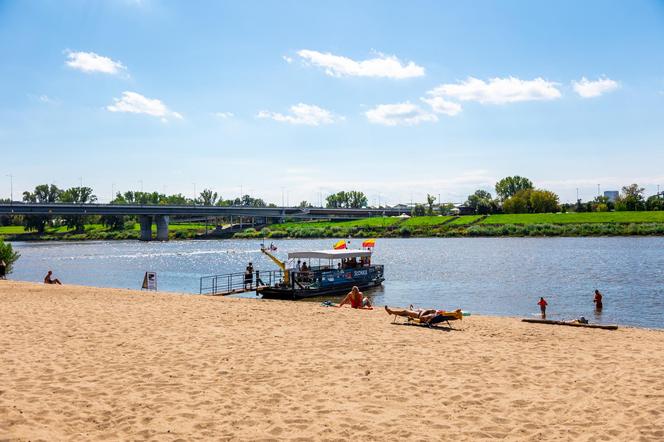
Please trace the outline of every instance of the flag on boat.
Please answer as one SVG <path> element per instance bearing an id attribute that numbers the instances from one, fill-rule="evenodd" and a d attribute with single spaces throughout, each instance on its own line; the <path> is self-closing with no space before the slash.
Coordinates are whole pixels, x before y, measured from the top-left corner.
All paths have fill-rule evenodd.
<path id="1" fill-rule="evenodd" d="M 346 241 L 344 240 L 339 240 L 338 242 L 334 244 L 333 248 L 336 250 L 342 249 L 346 249 Z"/>
<path id="2" fill-rule="evenodd" d="M 367 239 L 362 243 L 362 247 L 365 248 L 371 248 L 375 247 L 375 244 L 376 240 L 374 239 Z"/>

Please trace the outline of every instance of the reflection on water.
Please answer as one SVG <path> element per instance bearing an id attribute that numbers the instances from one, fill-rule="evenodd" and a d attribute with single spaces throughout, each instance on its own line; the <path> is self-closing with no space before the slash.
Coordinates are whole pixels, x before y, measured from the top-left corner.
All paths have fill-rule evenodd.
<path id="1" fill-rule="evenodd" d="M 612 237 L 608 238 L 458 238 L 378 239 L 374 262 L 385 264 L 386 280 L 383 287 L 369 293 L 376 304 L 429 306 L 450 309 L 459 307 L 475 313 L 517 316 L 538 316 L 537 301 L 541 295 L 548 301 L 547 317 L 554 319 L 568 319 L 583 316 L 596 321 L 664 328 L 664 253 L 664 238 Z M 139 289 L 145 271 L 157 271 L 159 290 L 198 293 L 199 276 L 242 271 L 250 260 L 258 270 L 274 269 L 274 264 L 259 252 L 259 241 L 238 240 L 176 241 L 166 243 L 129 241 L 97 242 L 13 243 L 22 256 L 11 277 L 18 280 L 41 281 L 49 268 L 65 283 Z M 278 242 L 277 256 L 284 258 L 288 251 L 330 248 L 334 240 L 286 240 Z M 594 311 L 593 292 L 596 287 L 604 294 L 604 307 L 602 313 Z"/>

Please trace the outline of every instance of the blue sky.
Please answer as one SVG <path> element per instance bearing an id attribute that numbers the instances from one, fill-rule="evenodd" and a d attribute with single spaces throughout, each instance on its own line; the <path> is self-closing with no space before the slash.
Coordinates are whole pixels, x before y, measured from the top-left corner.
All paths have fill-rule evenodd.
<path id="1" fill-rule="evenodd" d="M 460 202 L 477 188 L 493 191 L 495 180 L 513 173 L 530 177 L 537 186 L 557 191 L 564 202 L 574 200 L 577 188 L 584 199 L 597 193 L 637 181 L 651 194 L 659 183 L 664 188 L 664 1 L 619 1 L 327 2 L 184 2 L 151 0 L 0 2 L 0 196 L 9 196 L 9 174 L 13 175 L 15 193 L 49 181 L 65 188 L 83 183 L 94 188 L 101 201 L 108 201 L 113 190 L 144 189 L 186 194 L 212 187 L 227 199 L 246 192 L 280 204 L 283 190 L 291 204 L 343 189 L 364 190 L 371 203 L 422 201 L 428 191 L 446 201 Z"/>

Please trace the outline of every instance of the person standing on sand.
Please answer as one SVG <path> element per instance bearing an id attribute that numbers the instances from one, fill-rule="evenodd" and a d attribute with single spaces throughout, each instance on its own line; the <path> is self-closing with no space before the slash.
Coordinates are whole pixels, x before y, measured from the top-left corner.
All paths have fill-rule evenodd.
<path id="1" fill-rule="evenodd" d="M 0 280 L 2 280 L 6 279 L 6 269 L 7 267 L 5 262 L 3 261 L 5 260 L 0 260 Z"/>
<path id="2" fill-rule="evenodd" d="M 545 319 L 546 317 L 546 308 L 548 304 L 546 300 L 542 297 L 540 297 L 540 299 L 537 304 L 540 306 L 541 313 L 542 319 Z"/>
<path id="3" fill-rule="evenodd" d="M 52 276 L 52 270 L 49 270 L 47 274 L 44 279 L 44 283 L 47 284 L 54 284 L 61 285 L 61 283 L 59 279 L 53 279 Z"/>
<path id="4" fill-rule="evenodd" d="M 603 296 L 596 288 L 594 296 L 595 309 L 598 311 L 602 311 L 603 305 L 602 300 Z"/>

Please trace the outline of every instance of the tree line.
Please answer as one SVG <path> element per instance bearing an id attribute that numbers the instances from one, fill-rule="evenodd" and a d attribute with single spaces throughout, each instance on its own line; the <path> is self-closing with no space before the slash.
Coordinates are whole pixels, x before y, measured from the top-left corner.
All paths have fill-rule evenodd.
<path id="1" fill-rule="evenodd" d="M 574 204 L 565 203 L 561 204 L 557 194 L 549 190 L 535 188 L 531 180 L 525 177 L 517 176 L 510 176 L 502 179 L 495 184 L 496 198 L 490 192 L 480 189 L 467 197 L 464 206 L 474 214 L 485 215 L 502 213 L 511 214 L 535 213 L 574 212 L 638 211 L 649 211 L 664 210 L 664 198 L 660 195 L 655 195 L 645 198 L 645 189 L 636 184 L 624 185 L 615 201 L 611 201 L 608 197 L 598 196 L 592 200 L 584 202 L 580 199 Z M 454 213 L 455 206 L 451 204 L 439 204 L 437 208 L 434 203 L 436 199 L 433 195 L 427 194 L 427 204 L 417 204 L 413 209 L 413 215 L 418 216 L 438 214 L 447 215 Z"/>
<path id="2" fill-rule="evenodd" d="M 502 179 L 495 184 L 496 196 L 495 200 L 488 191 L 478 190 L 469 196 L 465 204 L 477 214 L 508 213 L 508 214 L 529 213 L 578 212 L 636 211 L 651 210 L 664 210 L 664 199 L 659 195 L 653 195 L 646 199 L 644 188 L 634 184 L 623 186 L 616 200 L 612 201 L 607 197 L 599 195 L 592 200 L 584 202 L 580 199 L 574 204 L 565 203 L 560 204 L 558 195 L 551 191 L 543 189 L 536 189 L 528 178 L 517 176 L 510 176 Z"/>

